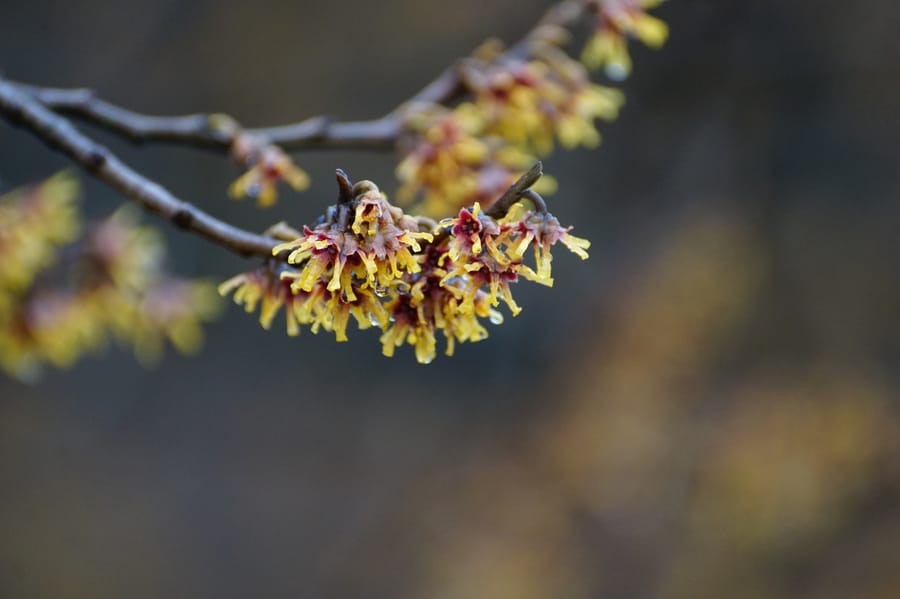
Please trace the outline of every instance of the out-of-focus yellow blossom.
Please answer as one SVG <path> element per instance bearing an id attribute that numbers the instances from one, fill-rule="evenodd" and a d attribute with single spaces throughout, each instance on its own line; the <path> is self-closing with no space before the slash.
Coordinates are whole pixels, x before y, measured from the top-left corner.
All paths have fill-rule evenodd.
<path id="1" fill-rule="evenodd" d="M 208 282 L 177 279 L 168 275 L 164 270 L 165 247 L 158 231 L 151 227 L 140 225 L 137 214 L 127 205 L 104 220 L 90 227 L 83 241 L 79 284 L 85 301 L 96 306 L 97 317 L 124 342 L 132 346 L 138 359 L 145 365 L 152 365 L 160 360 L 165 340 L 169 340 L 181 353 L 195 353 L 202 344 L 203 336 L 201 323 L 214 319 L 220 306 L 214 288 Z"/>
<path id="2" fill-rule="evenodd" d="M 475 96 L 472 102 L 462 104 L 459 110 L 473 119 L 482 119 L 485 134 L 498 136 L 523 150 L 544 155 L 552 152 L 555 138 L 568 149 L 580 146 L 595 147 L 600 143 L 600 135 L 594 124 L 595 119 L 614 120 L 618 114 L 625 97 L 617 90 L 591 83 L 583 66 L 555 47 L 541 46 L 541 56 L 532 61 L 510 60 L 470 68 L 467 80 Z"/>
<path id="3" fill-rule="evenodd" d="M 84 354 L 104 348 L 112 337 L 132 346 L 140 360 L 150 362 L 159 356 L 165 338 L 182 351 L 194 351 L 203 339 L 199 322 L 211 319 L 218 301 L 209 284 L 171 278 L 162 267 L 164 252 L 160 238 L 151 228 L 139 226 L 133 213 L 123 209 L 103 221 L 86 227 L 82 238 L 76 239 L 80 217 L 73 203 L 78 183 L 68 175 L 59 175 L 32 189 L 11 194 L 0 203 L 0 273 L 0 369 L 22 380 L 35 380 L 44 365 L 68 367 Z"/>
<path id="4" fill-rule="evenodd" d="M 243 305 L 247 313 L 253 313 L 261 303 L 259 322 L 264 329 L 268 330 L 279 310 L 286 305 L 286 331 L 289 336 L 297 336 L 300 332 L 299 324 L 292 305 L 294 301 L 301 298 L 291 290 L 291 280 L 280 278 L 280 272 L 287 270 L 287 267 L 275 268 L 268 265 L 255 270 L 237 275 L 219 285 L 218 289 L 219 295 L 226 296 L 234 291 L 233 299 L 236 304 Z"/>
<path id="5" fill-rule="evenodd" d="M 107 218 L 91 226 L 87 232 L 84 242 L 84 258 L 94 267 L 90 272 L 91 276 L 109 278 L 116 288 L 139 291 L 145 289 L 157 279 L 162 271 L 165 254 L 165 246 L 160 232 L 153 227 L 140 225 L 138 212 L 131 206 L 123 206 Z"/>
<path id="6" fill-rule="evenodd" d="M 596 29 L 583 50 L 582 61 L 591 69 L 604 67 L 608 76 L 617 81 L 626 78 L 631 72 L 632 64 L 627 45 L 629 37 L 638 39 L 651 48 L 660 48 L 668 37 L 668 28 L 664 22 L 647 14 L 646 10 L 656 7 L 663 0 L 588 0 L 589 7 L 596 13 Z"/>
<path id="7" fill-rule="evenodd" d="M 0 288 L 12 291 L 23 291 L 30 285 L 36 275 L 55 261 L 58 246 L 71 242 L 77 237 L 80 227 L 80 217 L 76 204 L 78 192 L 77 180 L 68 172 L 62 172 L 38 185 L 13 191 L 0 198 Z"/>
<path id="8" fill-rule="evenodd" d="M 279 148 L 246 134 L 238 134 L 233 142 L 231 152 L 237 162 L 248 167 L 248 171 L 232 183 L 228 193 L 234 198 L 238 199 L 249 196 L 255 198 L 260 207 L 270 207 L 277 202 L 277 184 L 282 180 L 297 191 L 303 191 L 309 188 L 310 178 L 305 171 L 293 163 L 292 159 Z"/>
<path id="9" fill-rule="evenodd" d="M 412 149 L 397 167 L 396 174 L 401 183 L 398 193 L 398 200 L 406 205 L 421 199 L 420 211 L 435 218 L 454 213 L 462 207 L 478 202 L 487 207 L 505 191 L 521 172 L 533 163 L 534 157 L 523 149 L 510 145 L 500 138 L 485 136 L 483 115 L 469 105 L 462 105 L 453 111 L 424 112 L 411 121 L 410 125 L 416 136 Z M 550 193 L 556 188 L 552 178 L 545 177 L 541 182 L 541 193 Z"/>
<path id="10" fill-rule="evenodd" d="M 108 338 L 103 322 L 98 318 L 96 307 L 82 295 L 76 293 L 51 291 L 34 296 L 17 305 L 15 310 L 0 319 L 0 368 L 9 374 L 27 382 L 32 382 L 40 376 L 43 365 L 48 363 L 57 368 L 69 368 L 86 352 L 93 351 L 104 346 Z"/>
<path id="11" fill-rule="evenodd" d="M 148 289 L 136 304 L 135 320 L 131 333 L 131 340 L 136 356 L 143 365 L 153 366 L 161 360 L 166 339 L 182 354 L 195 354 L 202 348 L 204 337 L 202 323 L 214 319 L 220 313 L 220 302 L 213 285 L 204 281 L 188 281 L 172 279 L 162 281 Z"/>

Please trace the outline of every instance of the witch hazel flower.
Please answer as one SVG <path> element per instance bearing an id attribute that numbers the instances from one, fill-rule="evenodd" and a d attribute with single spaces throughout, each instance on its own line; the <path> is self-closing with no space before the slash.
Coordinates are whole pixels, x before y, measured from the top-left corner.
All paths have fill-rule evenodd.
<path id="1" fill-rule="evenodd" d="M 436 355 L 436 335 L 438 331 L 443 333 L 446 343 L 445 355 L 453 356 L 456 343 L 477 342 L 488 338 L 488 332 L 478 318 L 487 318 L 494 324 L 502 324 L 503 318 L 499 312 L 490 307 L 487 294 L 477 290 L 473 300 L 473 310 L 468 312 L 460 309 L 460 301 L 457 294 L 460 281 L 443 284 L 449 262 L 439 249 L 432 246 L 420 255 L 422 266 L 421 272 L 410 277 L 413 281 L 411 287 L 395 293 L 386 306 L 390 316 L 390 323 L 384 327 L 381 338 L 383 355 L 393 356 L 396 348 L 408 343 L 414 347 L 417 361 L 424 364 L 431 362 Z"/>
<path id="2" fill-rule="evenodd" d="M 81 220 L 76 206 L 77 182 L 70 173 L 63 172 L 36 186 L 13 191 L 0 196 L 0 304 L 7 295 L 6 290 L 20 292 L 27 289 L 41 270 L 51 265 L 56 259 L 60 247 L 74 240 L 80 232 Z"/>
<path id="3" fill-rule="evenodd" d="M 376 295 L 370 290 L 357 290 L 355 300 L 345 301 L 340 295 L 328 291 L 324 283 L 316 283 L 308 292 L 297 289 L 292 285 L 297 271 L 287 266 L 267 266 L 235 276 L 219 286 L 219 294 L 226 295 L 233 293 L 234 302 L 243 306 L 248 313 L 255 312 L 258 306 L 260 310 L 259 321 L 261 326 L 268 330 L 279 311 L 284 307 L 288 336 L 300 335 L 301 325 L 308 325 L 314 334 L 321 330 L 335 333 L 337 341 L 348 341 L 347 326 L 352 316 L 360 329 L 383 325 L 387 319 L 387 313 Z"/>
<path id="4" fill-rule="evenodd" d="M 278 198 L 277 184 L 283 181 L 296 191 L 303 191 L 309 188 L 310 179 L 307 173 L 295 164 L 289 156 L 280 148 L 250 134 L 237 132 L 231 145 L 231 153 L 236 162 L 247 167 L 247 172 L 233 182 L 229 188 L 229 195 L 236 199 L 247 197 L 256 198 L 258 205 L 264 208 L 274 205 Z"/>
<path id="5" fill-rule="evenodd" d="M 260 306 L 259 323 L 265 329 L 269 329 L 275 317 L 282 307 L 286 305 L 286 331 L 289 336 L 297 336 L 300 332 L 299 321 L 296 315 L 298 309 L 294 307 L 294 303 L 302 303 L 308 294 L 297 294 L 291 290 L 291 281 L 281 278 L 281 273 L 288 269 L 284 266 L 279 267 L 268 264 L 257 269 L 237 275 L 219 285 L 218 289 L 219 295 L 226 296 L 233 292 L 233 300 L 236 304 L 244 306 L 246 312 L 253 313 Z"/>
<path id="6" fill-rule="evenodd" d="M 503 246 L 508 244 L 509 226 L 503 226 L 482 211 L 480 205 L 476 203 L 471 210 L 463 208 L 457 217 L 443 221 L 441 226 L 448 230 L 451 237 L 445 255 L 453 264 L 441 282 L 461 300 L 459 310 L 464 313 L 474 313 L 477 293 L 484 287 L 488 287 L 487 298 L 491 305 L 496 306 L 502 298 L 515 317 L 522 310 L 513 298 L 509 284 L 516 282 L 522 261 L 509 256 Z"/>
<path id="7" fill-rule="evenodd" d="M 534 60 L 509 59 L 487 63 L 471 60 L 464 71 L 467 84 L 474 94 L 473 100 L 460 106 L 459 110 L 472 113 L 483 120 L 486 134 L 498 136 L 525 151 L 546 155 L 553 151 L 555 138 L 567 149 L 580 146 L 594 147 L 600 143 L 600 135 L 594 124 L 595 119 L 615 120 L 625 99 L 618 90 L 594 84 L 589 80 L 585 68 L 555 45 L 534 42 Z"/>
<path id="8" fill-rule="evenodd" d="M 584 48 L 581 60 L 591 69 L 604 67 L 608 76 L 616 80 L 621 80 L 630 75 L 632 64 L 627 46 L 628 38 L 635 38 L 652 48 L 660 48 L 668 36 L 668 28 L 664 22 L 652 16 L 648 15 L 646 11 L 659 5 L 664 0 L 587 0 L 587 7 L 596 14 L 595 31 Z"/>
<path id="9" fill-rule="evenodd" d="M 438 217 L 454 212 L 477 201 L 485 206 L 501 195 L 516 178 L 516 173 L 528 167 L 535 160 L 531 153 L 486 130 L 486 122 L 483 115 L 470 104 L 462 104 L 453 110 L 430 108 L 414 113 L 408 120 L 409 149 L 395 171 L 401 183 L 397 198 L 404 204 L 420 201 L 420 209 L 426 214 Z M 547 177 L 547 192 L 552 191 L 553 180 Z"/>

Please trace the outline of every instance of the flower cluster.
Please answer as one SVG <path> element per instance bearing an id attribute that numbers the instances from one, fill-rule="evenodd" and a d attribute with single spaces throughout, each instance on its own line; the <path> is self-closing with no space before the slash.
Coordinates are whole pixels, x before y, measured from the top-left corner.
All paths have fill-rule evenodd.
<path id="1" fill-rule="evenodd" d="M 398 346 L 412 344 L 419 363 L 430 363 L 437 353 L 437 334 L 444 334 L 447 355 L 452 355 L 457 343 L 482 341 L 488 334 L 481 320 L 499 324 L 504 320 L 497 308 L 502 300 L 515 316 L 521 309 L 512 298 L 510 286 L 519 276 L 551 286 L 549 247 L 560 241 L 585 259 L 588 242 L 570 235 L 541 205 L 529 208 L 520 200 L 501 215 L 484 211 L 479 204 L 460 210 L 457 216 L 434 225 L 425 219 L 411 217 L 391 204 L 375 184 L 365 180 L 353 186 L 344 180 L 342 199 L 329 209 L 319 225 L 304 228 L 302 237 L 274 248 L 273 259 L 259 269 L 236 276 L 219 286 L 223 296 L 233 292 L 235 301 L 251 313 L 260 307 L 260 324 L 268 329 L 276 313 L 285 306 L 288 335 L 299 335 L 300 325 L 308 325 L 314 333 L 321 329 L 334 333 L 338 341 L 346 341 L 348 324 L 355 320 L 359 329 L 380 328 L 383 354 L 391 357 Z M 535 269 L 525 264 L 525 251 L 533 245 L 536 259 Z"/>
<path id="2" fill-rule="evenodd" d="M 521 311 L 512 296 L 510 284 L 516 282 L 519 276 L 547 286 L 553 286 L 550 247 L 560 242 L 583 259 L 587 259 L 590 244 L 587 240 L 570 235 L 571 227 L 563 228 L 549 212 L 527 208 L 523 202 L 516 202 L 503 218 L 496 219 L 483 212 L 477 203 L 472 210 L 462 209 L 457 217 L 444 221 L 439 225 L 450 232 L 450 240 L 444 258 L 448 258 L 454 266 L 447 271 L 444 282 L 456 280 L 464 283 L 459 287 L 450 287 L 461 301 L 460 309 L 466 313 L 474 310 L 478 292 L 487 289 L 487 301 L 495 307 L 501 298 L 515 316 Z M 534 248 L 535 269 L 523 262 L 529 246 Z"/>
<path id="3" fill-rule="evenodd" d="M 5 258 L 0 263 L 0 369 L 17 378 L 30 381 L 39 375 L 44 364 L 67 368 L 85 353 L 101 350 L 114 338 L 133 347 L 138 359 L 147 364 L 159 359 L 166 338 L 185 353 L 198 349 L 203 337 L 200 323 L 213 317 L 219 302 L 210 284 L 173 278 L 163 271 L 164 250 L 160 239 L 154 230 L 138 226 L 134 215 L 122 210 L 105 220 L 83 228 L 76 204 L 77 182 L 65 173 L 32 188 L 13 192 L 0 199 L 0 250 Z M 81 228 L 85 234 L 76 238 Z"/>
<path id="4" fill-rule="evenodd" d="M 664 22 L 647 14 L 647 10 L 658 6 L 664 0 L 587 0 L 588 7 L 595 13 L 595 31 L 583 50 L 582 61 L 591 68 L 605 68 L 607 74 L 611 79 L 620 80 L 626 78 L 631 72 L 632 64 L 627 46 L 628 38 L 635 38 L 652 48 L 658 48 L 663 45 L 668 35 L 668 28 Z"/>
<path id="5" fill-rule="evenodd" d="M 594 122 L 616 120 L 625 98 L 619 90 L 592 83 L 584 66 L 562 50 L 567 38 L 565 31 L 548 25 L 537 29 L 527 40 L 527 58 L 514 51 L 505 52 L 499 43 L 486 44 L 462 65 L 460 72 L 465 93 L 463 100 L 452 108 L 429 106 L 410 106 L 406 126 L 406 152 L 396 171 L 401 183 L 399 198 L 405 205 L 419 199 L 423 213 L 441 217 L 477 202 L 486 209 L 536 157 L 551 154 L 557 141 L 565 148 L 596 147 L 602 140 Z M 556 183 L 548 177 L 540 181 L 539 193 L 552 193 Z"/>

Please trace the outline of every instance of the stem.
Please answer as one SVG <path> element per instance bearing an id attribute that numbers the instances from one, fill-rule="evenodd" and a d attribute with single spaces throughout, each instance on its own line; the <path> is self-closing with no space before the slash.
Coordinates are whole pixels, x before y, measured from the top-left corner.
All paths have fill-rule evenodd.
<path id="1" fill-rule="evenodd" d="M 517 201 L 524 195 L 533 201 L 538 209 L 542 207 L 542 211 L 546 213 L 546 206 L 541 199 L 539 208 L 537 201 L 528 193 L 530 189 L 540 178 L 543 174 L 541 161 L 536 161 L 531 168 L 510 186 L 507 190 L 484 214 L 496 219 L 502 218 Z"/>

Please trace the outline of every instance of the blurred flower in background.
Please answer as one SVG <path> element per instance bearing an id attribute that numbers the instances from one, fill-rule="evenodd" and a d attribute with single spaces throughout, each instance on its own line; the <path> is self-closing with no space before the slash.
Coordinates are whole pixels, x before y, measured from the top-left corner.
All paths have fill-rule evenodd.
<path id="1" fill-rule="evenodd" d="M 212 286 L 207 282 L 182 280 L 167 275 L 162 264 L 166 251 L 155 229 L 139 226 L 132 207 L 124 207 L 106 219 L 84 227 L 76 203 L 79 185 L 70 173 L 61 173 L 38 185 L 0 196 L 0 251 L 4 257 L 0 267 L 0 366 L 8 374 L 26 381 L 36 381 L 46 363 L 63 369 L 72 366 L 82 355 L 104 349 L 111 336 L 134 348 L 136 356 L 147 365 L 159 362 L 166 339 L 184 353 L 196 352 L 202 345 L 203 335 L 201 324 L 217 315 L 219 302 Z"/>

